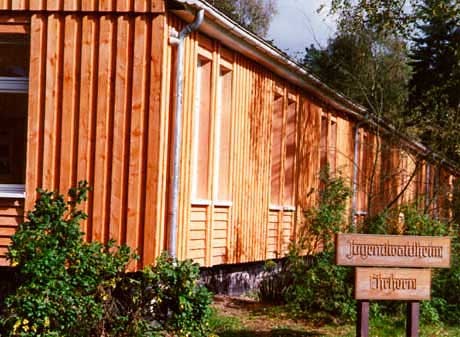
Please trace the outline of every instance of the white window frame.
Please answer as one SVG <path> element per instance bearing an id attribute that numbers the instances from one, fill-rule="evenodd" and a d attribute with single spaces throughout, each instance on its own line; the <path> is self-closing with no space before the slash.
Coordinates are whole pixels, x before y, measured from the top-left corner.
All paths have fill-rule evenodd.
<path id="1" fill-rule="evenodd" d="M 0 94 L 8 94 L 15 93 L 24 94 L 28 94 L 29 81 L 28 77 L 0 77 Z M 0 184 L 0 198 L 25 198 L 26 195 L 25 190 L 25 184 Z"/>

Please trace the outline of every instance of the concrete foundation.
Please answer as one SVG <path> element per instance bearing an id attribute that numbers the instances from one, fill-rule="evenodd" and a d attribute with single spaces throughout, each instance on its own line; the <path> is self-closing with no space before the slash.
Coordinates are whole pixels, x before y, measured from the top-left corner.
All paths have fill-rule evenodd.
<path id="1" fill-rule="evenodd" d="M 266 261 L 251 263 L 228 265 L 220 265 L 201 269 L 201 280 L 212 293 L 233 296 L 238 296 L 249 293 L 258 289 L 261 281 L 270 274 L 279 271 L 283 263 L 284 259 L 274 260 L 274 266 L 270 268 L 270 272 L 266 270 Z"/>

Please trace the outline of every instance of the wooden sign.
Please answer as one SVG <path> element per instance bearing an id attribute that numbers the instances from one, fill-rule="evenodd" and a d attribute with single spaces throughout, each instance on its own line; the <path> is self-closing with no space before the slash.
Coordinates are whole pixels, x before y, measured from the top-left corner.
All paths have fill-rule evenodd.
<path id="1" fill-rule="evenodd" d="M 336 234 L 336 264 L 344 266 L 372 266 L 405 267 L 434 268 L 450 268 L 450 255 L 451 239 L 447 237 L 385 235 L 352 234 Z"/>
<path id="2" fill-rule="evenodd" d="M 358 300 L 406 300 L 410 301 L 429 300 L 431 293 L 431 271 L 428 269 L 389 268 L 388 268 L 356 268 L 355 289 L 355 298 Z"/>

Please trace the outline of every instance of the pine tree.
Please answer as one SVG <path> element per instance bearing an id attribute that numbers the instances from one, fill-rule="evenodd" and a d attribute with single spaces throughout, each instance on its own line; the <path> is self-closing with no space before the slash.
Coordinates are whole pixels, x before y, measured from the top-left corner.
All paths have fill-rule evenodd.
<path id="1" fill-rule="evenodd" d="M 455 160 L 460 160 L 460 25 L 460 11 L 456 0 L 422 0 L 418 7 L 417 12 L 418 22 L 416 26 L 417 34 L 412 40 L 411 63 L 413 74 L 410 84 L 411 91 L 408 112 L 411 123 L 417 131 L 422 141 L 434 149 L 443 153 L 448 157 Z"/>

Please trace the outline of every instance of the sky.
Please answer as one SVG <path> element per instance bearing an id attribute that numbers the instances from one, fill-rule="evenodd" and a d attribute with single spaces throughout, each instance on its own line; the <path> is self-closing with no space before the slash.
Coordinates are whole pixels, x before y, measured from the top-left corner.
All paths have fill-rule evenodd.
<path id="1" fill-rule="evenodd" d="M 329 0 L 277 0 L 278 8 L 278 14 L 273 18 L 267 38 L 269 40 L 274 40 L 275 45 L 290 55 L 295 58 L 302 55 L 306 46 L 312 44 L 325 46 L 328 38 L 333 35 L 335 28 L 334 18 L 327 15 L 327 8 L 323 9 L 320 13 L 316 13 L 322 4 L 327 4 Z"/>

